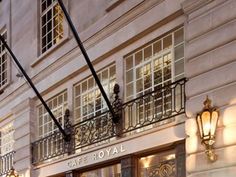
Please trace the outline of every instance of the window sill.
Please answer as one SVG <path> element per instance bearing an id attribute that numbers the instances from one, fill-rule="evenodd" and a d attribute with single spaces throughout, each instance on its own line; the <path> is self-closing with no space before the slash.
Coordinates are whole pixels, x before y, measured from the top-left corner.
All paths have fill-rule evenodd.
<path id="1" fill-rule="evenodd" d="M 30 65 L 32 68 L 35 67 L 45 59 L 45 58 L 56 50 L 63 45 L 71 38 L 68 37 L 66 37 L 62 39 L 59 43 L 55 45 L 45 52 L 38 57 L 37 60 L 30 64 Z"/>

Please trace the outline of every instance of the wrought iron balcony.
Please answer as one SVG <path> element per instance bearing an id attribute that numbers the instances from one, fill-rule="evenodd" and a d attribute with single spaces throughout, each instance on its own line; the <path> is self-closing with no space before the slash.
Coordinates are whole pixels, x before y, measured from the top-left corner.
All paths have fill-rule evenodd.
<path id="1" fill-rule="evenodd" d="M 1 176 L 7 174 L 9 172 L 13 165 L 13 157 L 15 152 L 13 151 L 11 152 L 6 154 L 0 157 L 0 174 Z"/>
<path id="2" fill-rule="evenodd" d="M 87 148 L 111 141 L 117 137 L 127 136 L 133 132 L 140 132 L 158 126 L 176 116 L 185 113 L 185 85 L 186 79 L 183 79 L 156 89 L 153 92 L 149 92 L 123 104 L 121 104 L 117 93 L 113 104 L 114 110 L 120 114 L 121 119 L 118 124 L 114 124 L 110 115 L 109 111 L 100 114 L 72 126 L 65 125 L 66 129 L 71 131 L 72 137 L 70 142 L 65 142 L 61 133 L 60 132 L 56 132 L 44 138 L 32 143 L 33 164 L 37 164 L 53 158 L 58 158 L 64 155 L 68 155 Z"/>

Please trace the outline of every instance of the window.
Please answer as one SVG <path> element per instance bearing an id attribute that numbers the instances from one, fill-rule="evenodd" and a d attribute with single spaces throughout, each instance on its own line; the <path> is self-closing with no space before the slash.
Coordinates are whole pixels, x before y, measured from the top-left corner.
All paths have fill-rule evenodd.
<path id="1" fill-rule="evenodd" d="M 98 169 L 86 172 L 83 173 L 78 176 L 81 177 L 121 177 L 121 165 L 119 164 L 115 164 L 117 165 L 114 165 Z"/>
<path id="2" fill-rule="evenodd" d="M 153 90 L 157 89 L 174 81 L 184 77 L 184 48 L 183 31 L 183 27 L 167 35 L 162 38 L 155 41 L 147 46 L 138 51 L 133 53 L 125 58 L 125 80 L 126 90 L 125 95 L 126 101 L 130 100 Z"/>
<path id="3" fill-rule="evenodd" d="M 96 115 L 98 115 L 104 111 L 107 110 L 107 106 L 101 95 L 99 88 L 97 86 L 95 81 L 93 77 L 91 76 L 78 84 L 74 86 L 74 115 L 76 122 L 79 122 L 87 119 Z M 111 98 L 112 94 L 111 95 L 115 82 L 115 65 L 111 65 L 113 66 L 108 67 L 97 73 L 100 80 L 107 95 Z"/>
<path id="4" fill-rule="evenodd" d="M 47 104 L 58 121 L 63 127 L 64 125 L 64 113 L 68 106 L 67 96 L 67 92 L 66 91 L 52 98 L 48 101 L 47 100 Z M 51 118 L 46 110 L 43 105 L 40 105 L 37 110 L 38 110 L 39 126 L 38 135 L 39 133 L 39 138 L 42 138 L 52 133 L 56 130 L 58 129 Z"/>
<path id="5" fill-rule="evenodd" d="M 139 158 L 139 177 L 153 177 L 151 176 L 160 177 L 175 177 L 177 176 L 176 169 L 176 159 L 174 150 L 173 152 L 172 152 L 171 151 L 161 154 L 155 154 Z"/>
<path id="6" fill-rule="evenodd" d="M 3 156 L 8 153 L 13 151 L 13 146 L 14 140 L 13 135 L 14 131 L 12 123 L 8 124 L 1 128 L 0 135 L 1 135 L 0 139 L 1 137 L 0 151 L 1 149 L 1 156 Z"/>
<path id="7" fill-rule="evenodd" d="M 127 107 L 125 111 L 126 116 L 124 127 L 128 129 L 141 127 L 150 124 L 150 122 L 160 121 L 164 118 L 170 117 L 177 109 L 182 106 L 181 100 L 182 98 L 181 91 L 181 87 L 173 89 L 169 87 L 162 88 L 165 86 L 184 77 L 184 48 L 183 27 L 174 31 L 134 52 L 124 58 L 125 66 L 125 102 L 136 99 L 134 104 Z M 169 120 L 171 119 L 166 119 L 166 124 Z M 153 91 L 156 93 L 148 94 Z M 146 128 L 150 128 L 153 126 L 149 126 Z M 174 101 L 177 104 L 173 104 Z M 163 121 L 160 125 L 165 122 Z M 141 128 L 138 129 L 140 132 Z"/>
<path id="8" fill-rule="evenodd" d="M 61 9 L 57 1 L 55 0 L 41 0 L 41 11 L 40 9 L 41 15 L 41 33 L 40 31 L 41 37 L 41 53 L 44 53 L 54 45 L 60 42 L 63 37 L 64 33 L 63 24 L 63 14 Z"/>
<path id="9" fill-rule="evenodd" d="M 8 82 L 8 73 L 9 75 L 8 71 L 9 67 L 8 66 L 7 53 L 5 48 L 3 44 L 2 43 L 1 41 L 0 43 L 0 89 L 4 87 Z M 2 33 L 1 34 L 5 39 L 7 39 L 7 32 L 5 31 Z"/>

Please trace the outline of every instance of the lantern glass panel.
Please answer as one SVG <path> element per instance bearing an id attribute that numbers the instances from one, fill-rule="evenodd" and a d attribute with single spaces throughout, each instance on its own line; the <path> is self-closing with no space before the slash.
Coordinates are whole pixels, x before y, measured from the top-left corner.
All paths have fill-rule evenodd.
<path id="1" fill-rule="evenodd" d="M 203 138 L 203 133 L 202 124 L 201 117 L 198 113 L 197 117 L 197 121 L 198 127 L 200 133 L 200 137 Z"/>
<path id="2" fill-rule="evenodd" d="M 213 111 L 212 113 L 211 128 L 211 135 L 214 136 L 215 134 L 217 124 L 218 118 L 218 112 L 217 111 Z"/>
<path id="3" fill-rule="evenodd" d="M 203 135 L 204 139 L 207 138 L 209 138 L 211 127 L 210 116 L 211 116 L 209 111 L 204 111 L 201 116 L 202 117 L 203 131 Z"/>

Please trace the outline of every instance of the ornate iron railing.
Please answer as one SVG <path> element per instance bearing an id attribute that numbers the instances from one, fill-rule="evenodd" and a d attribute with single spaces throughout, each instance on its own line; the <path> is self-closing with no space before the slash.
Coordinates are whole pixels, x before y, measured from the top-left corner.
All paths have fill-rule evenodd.
<path id="1" fill-rule="evenodd" d="M 67 151 L 65 147 L 66 144 L 63 138 L 63 135 L 59 132 L 54 132 L 54 133 L 39 140 L 34 142 L 32 147 L 33 161 L 37 161 L 39 162 L 54 158 L 64 154 L 68 152 Z"/>
<path id="2" fill-rule="evenodd" d="M 13 157 L 15 152 L 13 151 L 11 152 L 6 154 L 0 157 L 0 175 L 4 175 L 8 173 L 12 167 L 13 165 Z"/>
<path id="3" fill-rule="evenodd" d="M 140 96 L 135 99 L 123 104 L 122 111 L 123 115 L 123 119 L 122 124 L 123 122 L 123 128 L 122 133 L 126 133 L 151 125 L 155 124 L 155 123 L 163 121 L 179 115 L 185 112 L 185 79 L 183 79 L 178 81 L 157 89 L 153 91 Z"/>
<path id="4" fill-rule="evenodd" d="M 32 142 L 33 164 L 37 163 L 67 154 L 75 153 L 77 149 L 81 150 L 92 145 L 95 146 L 109 141 L 114 137 L 127 135 L 131 132 L 140 132 L 158 125 L 171 118 L 179 115 L 185 113 L 185 85 L 186 79 L 182 79 L 180 80 L 147 93 L 123 104 L 120 103 L 120 99 L 118 97 L 118 93 L 116 90 L 116 96 L 113 105 L 117 107 L 114 110 L 120 114 L 122 118 L 118 124 L 114 124 L 110 115 L 109 111 L 105 112 L 101 114 L 69 127 L 66 124 L 67 129 L 71 131 L 72 137 L 70 142 L 65 142 L 60 132 L 56 132 L 33 143 Z"/>

